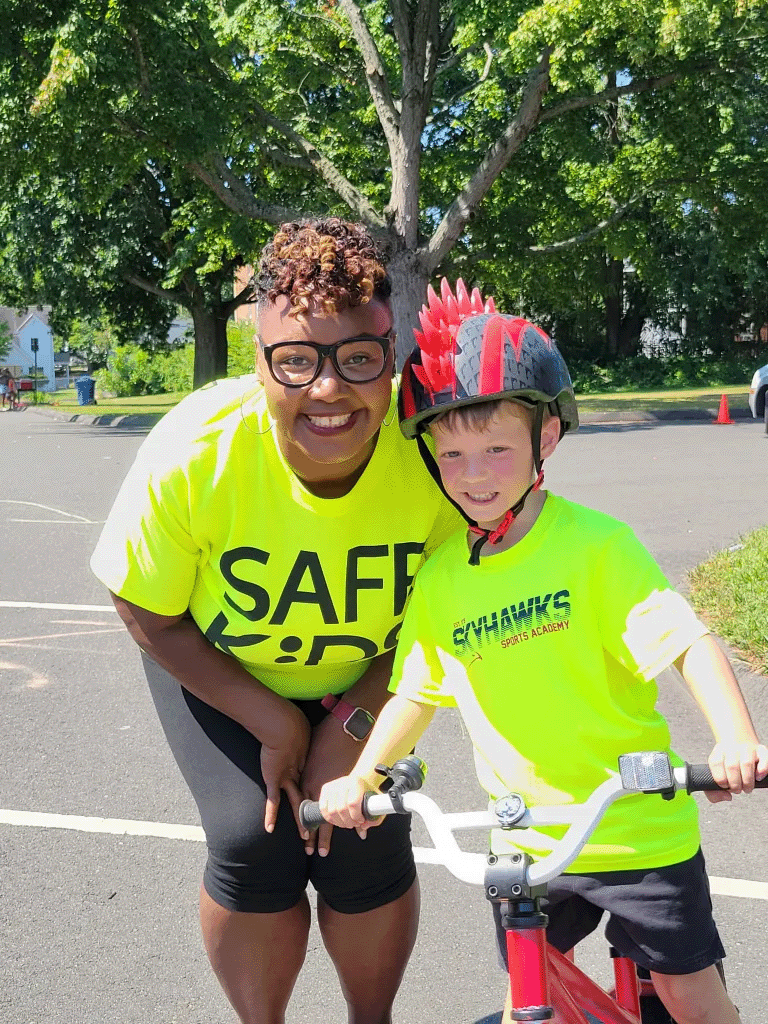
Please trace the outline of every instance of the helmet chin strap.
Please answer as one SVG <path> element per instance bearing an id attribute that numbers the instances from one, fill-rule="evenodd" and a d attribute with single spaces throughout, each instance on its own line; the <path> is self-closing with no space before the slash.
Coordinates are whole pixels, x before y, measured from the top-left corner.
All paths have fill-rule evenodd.
<path id="1" fill-rule="evenodd" d="M 496 544 L 500 542 L 521 512 L 529 494 L 538 490 L 542 485 L 544 478 L 543 468 L 540 468 L 536 481 L 529 486 L 519 500 L 508 510 L 500 524 L 493 530 L 485 529 L 476 525 L 469 525 L 469 530 L 479 536 L 472 546 L 469 561 L 469 565 L 478 565 L 480 560 L 480 550 L 486 542 Z"/>

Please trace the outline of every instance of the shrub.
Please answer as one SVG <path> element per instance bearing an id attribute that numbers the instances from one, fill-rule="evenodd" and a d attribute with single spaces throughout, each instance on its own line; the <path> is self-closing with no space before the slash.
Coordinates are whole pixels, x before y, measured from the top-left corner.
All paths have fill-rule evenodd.
<path id="1" fill-rule="evenodd" d="M 163 392 L 187 392 L 192 390 L 193 384 L 194 354 L 194 344 L 189 344 L 174 350 L 166 355 L 159 357 L 163 383 Z"/>
<path id="2" fill-rule="evenodd" d="M 227 325 L 228 353 L 228 362 L 227 375 L 231 377 L 254 373 L 255 358 L 256 328 L 252 323 L 241 321 L 230 321 Z"/>
<path id="3" fill-rule="evenodd" d="M 132 397 L 192 390 L 193 346 L 185 346 L 167 354 L 152 354 L 132 344 L 116 347 L 109 356 L 107 368 L 95 372 L 94 376 L 100 390 L 120 397 Z"/>
<path id="4" fill-rule="evenodd" d="M 605 366 L 584 360 L 571 360 L 569 366 L 576 391 L 583 395 L 611 391 L 635 391 L 740 384 L 748 382 L 759 362 L 752 354 L 740 353 L 716 357 L 711 354 L 682 353 L 668 356 L 647 356 L 642 353 L 617 359 Z"/>

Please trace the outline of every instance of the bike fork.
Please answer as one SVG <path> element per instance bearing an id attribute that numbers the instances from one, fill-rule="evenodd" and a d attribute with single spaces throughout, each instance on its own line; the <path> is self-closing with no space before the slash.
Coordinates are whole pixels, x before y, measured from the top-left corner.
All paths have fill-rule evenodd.
<path id="1" fill-rule="evenodd" d="M 507 909 L 502 908 L 502 923 L 505 927 L 511 998 L 511 1019 L 515 1021 L 548 1021 L 555 1015 L 549 999 L 548 957 L 546 943 L 546 930 L 547 917 L 538 908 L 538 899 L 525 903 L 519 902 Z"/>
<path id="2" fill-rule="evenodd" d="M 547 916 L 540 910 L 540 900 L 546 893 L 546 886 L 529 886 L 526 879 L 530 858 L 525 854 L 498 857 L 492 853 L 487 859 L 485 878 L 486 899 L 499 905 L 502 925 L 505 931 L 511 998 L 511 1020 L 533 1022 L 551 1020 L 555 1014 L 550 1004 L 546 934 Z"/>

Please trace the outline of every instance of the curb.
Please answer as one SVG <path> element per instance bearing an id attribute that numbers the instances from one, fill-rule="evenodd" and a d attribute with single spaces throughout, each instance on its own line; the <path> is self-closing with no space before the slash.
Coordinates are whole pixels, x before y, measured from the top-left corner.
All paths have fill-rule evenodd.
<path id="1" fill-rule="evenodd" d="M 606 410 L 580 413 L 579 418 L 580 425 L 605 425 L 627 423 L 647 423 L 677 421 L 714 423 L 719 409 L 714 408 L 675 408 L 651 410 Z M 26 410 L 63 422 L 129 428 L 151 428 L 161 419 L 163 414 L 91 414 L 83 413 L 69 414 L 44 406 L 27 406 Z M 730 411 L 731 418 L 735 420 L 753 420 L 749 409 L 735 409 Z"/>
<path id="2" fill-rule="evenodd" d="M 75 423 L 86 425 L 93 425 L 132 428 L 151 428 L 162 418 L 162 414 L 127 414 L 123 415 L 105 414 L 69 414 L 43 406 L 26 406 L 27 410 L 33 413 L 62 422 Z"/>
<path id="3" fill-rule="evenodd" d="M 579 413 L 579 424 L 598 424 L 602 423 L 683 421 L 714 422 L 718 414 L 718 408 L 675 408 L 651 410 L 609 410 Z M 734 409 L 729 412 L 733 420 L 749 420 L 754 419 L 748 409 Z"/>

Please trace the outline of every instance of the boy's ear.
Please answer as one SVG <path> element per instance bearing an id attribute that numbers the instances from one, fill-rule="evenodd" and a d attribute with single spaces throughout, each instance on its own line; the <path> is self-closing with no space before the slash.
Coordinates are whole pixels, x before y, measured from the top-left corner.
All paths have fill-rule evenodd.
<path id="1" fill-rule="evenodd" d="M 540 453 L 542 460 L 548 458 L 554 451 L 559 441 L 561 430 L 561 423 L 559 417 L 555 416 L 548 416 L 542 425 L 540 449 Z"/>

